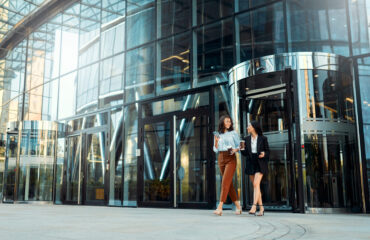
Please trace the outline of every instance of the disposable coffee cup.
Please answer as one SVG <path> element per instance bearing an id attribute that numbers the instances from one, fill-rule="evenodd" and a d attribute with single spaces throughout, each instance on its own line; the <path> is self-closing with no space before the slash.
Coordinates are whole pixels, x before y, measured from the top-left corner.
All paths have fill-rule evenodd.
<path id="1" fill-rule="evenodd" d="M 229 155 L 232 155 L 233 154 L 233 150 L 231 146 L 230 146 L 227 148 L 228 150 Z"/>
<path id="2" fill-rule="evenodd" d="M 246 141 L 242 140 L 240 142 L 240 150 L 244 150 L 245 148 L 245 142 Z"/>

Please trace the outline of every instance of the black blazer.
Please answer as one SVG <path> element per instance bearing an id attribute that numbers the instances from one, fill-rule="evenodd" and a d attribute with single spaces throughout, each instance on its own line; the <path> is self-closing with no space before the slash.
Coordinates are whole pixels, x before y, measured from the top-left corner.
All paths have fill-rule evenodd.
<path id="1" fill-rule="evenodd" d="M 265 152 L 265 156 L 262 158 L 258 158 L 258 163 L 263 174 L 267 174 L 268 172 L 268 164 L 270 152 L 269 150 L 269 146 L 268 142 L 267 137 L 263 136 L 258 136 L 257 141 L 257 153 L 259 156 L 261 152 Z M 252 159 L 251 140 L 251 136 L 249 135 L 245 140 L 245 150 L 241 150 L 241 154 L 245 156 L 246 156 L 246 163 L 248 167 L 248 165 Z"/>

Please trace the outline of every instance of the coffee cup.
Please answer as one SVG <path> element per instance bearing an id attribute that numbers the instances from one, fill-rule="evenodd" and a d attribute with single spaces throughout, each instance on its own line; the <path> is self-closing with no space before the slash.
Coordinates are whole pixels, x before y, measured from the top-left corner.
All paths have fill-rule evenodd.
<path id="1" fill-rule="evenodd" d="M 242 140 L 240 142 L 240 150 L 244 150 L 245 148 L 245 142 L 246 141 Z"/>
<path id="2" fill-rule="evenodd" d="M 233 150 L 231 146 L 230 146 L 227 148 L 229 155 L 233 155 Z"/>

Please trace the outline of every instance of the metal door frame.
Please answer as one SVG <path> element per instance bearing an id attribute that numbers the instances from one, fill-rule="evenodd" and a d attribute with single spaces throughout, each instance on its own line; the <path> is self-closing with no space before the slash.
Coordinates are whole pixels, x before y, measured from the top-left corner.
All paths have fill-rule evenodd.
<path id="1" fill-rule="evenodd" d="M 177 193 L 176 188 L 177 179 L 176 178 L 176 123 L 177 119 L 180 119 L 188 117 L 201 116 L 210 116 L 209 106 L 196 109 L 192 109 L 185 111 L 178 111 L 140 119 L 138 138 L 138 150 L 140 153 L 138 157 L 137 188 L 137 203 L 139 207 L 151 207 L 184 208 L 209 208 L 213 206 L 212 197 L 215 194 L 211 192 L 214 190 L 210 187 L 215 178 L 214 171 L 211 170 L 212 166 L 211 161 L 207 161 L 207 174 L 206 178 L 207 194 L 207 203 L 178 203 L 176 197 Z M 144 125 L 152 123 L 167 122 L 170 121 L 170 162 L 169 166 L 170 170 L 170 200 L 167 202 L 157 202 L 143 201 L 144 181 L 144 134 Z M 207 149 L 210 149 L 210 143 L 209 138 L 207 135 Z M 209 124 L 207 131 L 208 135 L 211 131 L 211 124 Z M 210 159 L 210 154 L 207 150 L 207 159 Z M 212 120 L 208 117 L 208 124 Z M 141 112 L 139 110 L 139 116 L 141 116 Z"/>
<path id="2" fill-rule="evenodd" d="M 245 97 L 252 96 L 269 96 L 271 95 L 285 92 L 286 96 L 284 102 L 285 116 L 287 120 L 288 132 L 288 148 L 287 161 L 290 165 L 287 172 L 288 176 L 289 199 L 289 203 L 293 212 L 304 212 L 303 205 L 304 200 L 303 197 L 303 188 L 302 169 L 299 169 L 302 166 L 300 150 L 300 145 L 294 142 L 294 134 L 296 141 L 300 139 L 299 117 L 297 109 L 298 107 L 298 100 L 296 88 L 297 88 L 296 79 L 293 79 L 292 69 L 288 68 L 283 71 L 278 71 L 272 73 L 281 74 L 284 79 L 282 84 L 272 86 L 265 88 L 250 91 Z M 242 180 L 243 190 L 243 205 L 246 209 L 247 186 L 245 186 L 245 180 Z M 298 173 L 295 169 L 297 163 L 298 165 Z M 248 177 L 243 173 L 243 177 L 247 178 L 249 183 Z M 278 210 L 283 210 L 283 208 L 275 208 Z M 241 120 L 241 125 L 246 124 L 242 122 L 244 120 Z M 241 165 L 244 172 L 245 166 Z M 242 108 L 239 114 L 243 114 Z M 293 128 L 293 121 L 295 124 L 295 128 Z M 240 104 L 241 109 L 244 104 Z M 255 77 L 254 75 L 249 78 Z M 240 101 L 244 101 L 242 98 Z M 271 72 L 267 74 L 272 74 Z M 241 119 L 243 119 L 241 115 Z"/>
<path id="3" fill-rule="evenodd" d="M 109 170 L 107 167 L 105 170 L 106 172 L 104 176 L 104 199 L 103 203 L 99 204 L 87 201 L 86 201 L 85 197 L 86 189 L 86 180 L 85 178 L 87 169 L 86 160 L 87 143 L 86 140 L 87 135 L 103 132 L 105 135 L 105 139 L 104 143 L 106 150 L 109 142 L 108 136 L 109 130 L 107 125 L 86 129 L 80 130 L 66 136 L 65 135 L 65 140 L 67 151 L 65 151 L 64 164 L 65 167 L 63 173 L 62 199 L 63 204 L 82 205 L 107 205 L 109 196 L 109 183 L 106 181 L 109 180 Z M 79 136 L 80 138 L 79 140 L 81 148 L 79 154 L 79 171 L 78 190 L 78 194 L 77 201 L 66 201 L 67 187 L 67 181 L 66 177 L 68 164 L 68 159 L 70 151 L 70 138 Z M 109 154 L 105 150 L 105 157 L 108 163 Z"/>

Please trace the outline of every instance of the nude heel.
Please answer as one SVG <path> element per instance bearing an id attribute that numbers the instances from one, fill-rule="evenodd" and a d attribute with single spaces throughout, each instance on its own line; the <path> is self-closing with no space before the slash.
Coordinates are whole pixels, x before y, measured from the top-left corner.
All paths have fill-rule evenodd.
<path id="1" fill-rule="evenodd" d="M 222 210 L 220 210 L 217 209 L 213 212 L 215 215 L 222 216 Z"/>
<path id="2" fill-rule="evenodd" d="M 249 214 L 254 215 L 255 215 L 257 210 L 257 206 L 258 205 L 254 204 L 251 206 L 256 206 L 256 211 L 254 212 L 249 211 Z"/>

